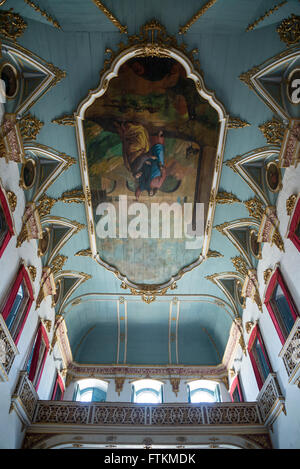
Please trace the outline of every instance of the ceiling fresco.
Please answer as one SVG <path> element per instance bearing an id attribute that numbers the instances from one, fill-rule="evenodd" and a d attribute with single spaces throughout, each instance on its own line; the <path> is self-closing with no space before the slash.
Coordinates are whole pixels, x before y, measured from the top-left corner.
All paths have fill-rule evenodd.
<path id="1" fill-rule="evenodd" d="M 272 242 L 282 250 L 282 241 L 276 225 L 276 213 L 272 213 L 284 173 L 285 162 L 281 144 L 298 132 L 299 107 L 296 82 L 300 79 L 299 33 L 294 33 L 299 25 L 300 1 L 250 0 L 190 0 L 184 3 L 180 0 L 152 0 L 84 0 L 50 1 L 5 0 L 0 9 L 2 56 L 0 60 L 0 73 L 7 86 L 6 112 L 10 114 L 23 156 L 19 162 L 20 180 L 27 201 L 39 219 L 41 235 L 37 245 L 46 276 L 57 286 L 51 302 L 55 308 L 57 336 L 65 334 L 68 359 L 73 365 L 213 367 L 226 366 L 233 342 L 243 344 L 242 313 L 246 301 L 253 301 L 261 308 L 255 274 L 265 243 Z M 184 234 L 177 237 L 141 237 L 118 236 L 124 227 L 124 218 L 116 217 L 116 236 L 102 236 L 112 226 L 109 211 L 117 213 L 123 195 L 130 205 L 138 203 L 149 211 L 154 203 L 174 204 L 182 209 L 189 202 L 193 208 L 188 222 L 195 229 L 196 203 L 204 203 L 204 224 L 196 248 L 187 250 Z M 135 208 L 126 221 L 138 232 L 143 222 Z M 271 218 L 275 221 L 272 238 L 266 238 L 266 222 Z M 15 15 L 14 27 L 4 25 L 7 14 Z M 151 231 L 148 219 L 143 229 Z M 43 301 L 42 284 L 38 301 Z"/>

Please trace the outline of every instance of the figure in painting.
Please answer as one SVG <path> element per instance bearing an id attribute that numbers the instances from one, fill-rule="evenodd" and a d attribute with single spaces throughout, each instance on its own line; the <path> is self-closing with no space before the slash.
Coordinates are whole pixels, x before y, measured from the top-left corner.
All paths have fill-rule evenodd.
<path id="1" fill-rule="evenodd" d="M 138 184 L 135 191 L 136 198 L 137 200 L 143 191 L 147 191 L 149 196 L 153 196 L 156 192 L 163 184 L 167 176 L 167 172 L 164 163 L 165 144 L 164 139 L 163 132 L 159 131 L 157 135 L 150 136 L 143 125 L 129 122 L 119 124 L 116 122 L 115 124 L 122 141 L 124 165 L 132 174 Z"/>

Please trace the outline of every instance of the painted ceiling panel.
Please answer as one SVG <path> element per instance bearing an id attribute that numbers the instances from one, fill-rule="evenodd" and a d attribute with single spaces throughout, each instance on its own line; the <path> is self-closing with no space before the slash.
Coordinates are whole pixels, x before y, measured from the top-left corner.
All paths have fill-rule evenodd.
<path id="1" fill-rule="evenodd" d="M 88 255 L 77 254 L 90 248 L 85 204 L 81 201 L 66 203 L 59 200 L 66 191 L 83 190 L 80 166 L 80 155 L 74 126 L 57 124 L 52 121 L 64 116 L 72 116 L 91 89 L 95 90 L 100 82 L 100 73 L 107 58 L 106 47 L 117 52 L 120 41 L 126 42 L 126 37 L 91 0 L 42 0 L 36 3 L 60 23 L 62 30 L 58 29 L 23 0 L 7 0 L 1 8 L 7 10 L 12 7 L 26 19 L 27 29 L 17 42 L 31 53 L 66 72 L 66 76 L 36 101 L 29 111 L 44 124 L 35 141 L 73 158 L 77 161 L 60 175 L 46 190 L 47 195 L 57 200 L 49 215 L 86 225 L 64 244 L 59 253 L 67 257 L 63 269 L 85 273 L 91 276 L 76 289 L 66 303 L 63 313 L 74 360 L 80 363 L 98 363 L 216 365 L 222 361 L 234 315 L 228 306 L 228 312 L 215 304 L 200 302 L 200 298 L 229 301 L 223 291 L 205 277 L 218 273 L 236 271 L 232 259 L 241 253 L 230 240 L 214 227 L 229 222 L 250 217 L 245 202 L 257 195 L 247 182 L 229 167 L 223 164 L 218 192 L 227 192 L 238 198 L 238 202 L 225 204 L 217 203 L 215 212 L 209 249 L 214 254 L 194 269 L 184 274 L 166 294 L 155 299 L 147 297 L 147 291 L 134 290 L 124 286 L 119 278 Z M 300 14 L 300 2 L 290 0 L 275 12 L 260 20 L 252 31 L 246 32 L 247 26 L 260 18 L 276 3 L 272 0 L 218 0 L 192 25 L 185 35 L 178 34 L 180 28 L 208 2 L 191 0 L 183 6 L 182 0 L 158 0 L 104 0 L 103 4 L 115 15 L 121 24 L 127 26 L 129 35 L 139 34 L 141 26 L 154 18 L 165 26 L 168 34 L 176 36 L 178 44 L 185 42 L 188 50 L 199 49 L 195 57 L 199 60 L 205 85 L 223 105 L 229 117 L 241 119 L 249 125 L 242 128 L 228 128 L 223 156 L 225 162 L 269 145 L 259 126 L 273 118 L 273 110 L 251 89 L 240 80 L 240 75 L 287 50 L 276 31 L 278 24 L 291 13 Z M 277 193 L 268 192 L 266 196 L 271 204 L 276 204 Z M 149 275 L 153 274 L 151 258 L 144 255 Z M 174 258 L 178 262 L 179 251 L 174 250 Z M 13 100 L 9 109 L 14 113 Z M 144 292 L 148 303 L 141 299 Z M 172 272 L 173 265 L 168 265 Z"/>

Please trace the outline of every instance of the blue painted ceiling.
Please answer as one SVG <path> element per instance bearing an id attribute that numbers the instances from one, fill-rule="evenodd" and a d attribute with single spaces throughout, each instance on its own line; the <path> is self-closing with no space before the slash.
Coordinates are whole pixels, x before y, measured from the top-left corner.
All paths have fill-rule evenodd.
<path id="1" fill-rule="evenodd" d="M 60 313 L 65 316 L 73 359 L 79 363 L 175 364 L 190 365 L 217 365 L 222 361 L 234 315 L 233 308 L 224 292 L 205 276 L 225 272 L 236 272 L 231 259 L 241 254 L 230 240 L 216 229 L 212 231 L 210 249 L 218 252 L 223 256 L 209 258 L 198 267 L 185 275 L 178 281 L 176 289 L 148 304 L 137 296 L 122 288 L 120 280 L 89 257 L 74 256 L 79 250 L 89 248 L 88 232 L 86 227 L 69 239 L 60 250 L 60 254 L 68 256 L 62 270 L 83 272 L 92 276 L 75 290 Z M 276 4 L 275 0 L 219 0 L 182 36 L 177 31 L 207 2 L 196 0 L 110 0 L 104 0 L 105 5 L 128 30 L 129 35 L 138 34 L 141 26 L 154 18 L 166 27 L 168 34 L 176 36 L 178 43 L 185 42 L 189 51 L 196 48 L 206 87 L 213 91 L 230 116 L 238 117 L 251 125 L 241 128 L 228 130 L 224 155 L 224 161 L 268 145 L 258 126 L 274 117 L 271 109 L 238 78 L 241 74 L 287 49 L 276 32 L 277 25 L 292 13 L 300 14 L 299 1 L 289 1 L 277 11 L 258 24 L 254 31 L 246 32 L 247 26 Z M 22 0 L 7 0 L 1 10 L 12 8 L 27 21 L 27 29 L 17 42 L 29 51 L 66 72 L 66 77 L 39 99 L 29 111 L 44 124 L 35 141 L 79 160 L 74 127 L 54 124 L 52 120 L 64 115 L 72 115 L 89 90 L 97 88 L 106 55 L 106 47 L 117 51 L 117 45 L 127 39 L 91 0 L 42 0 L 36 3 L 60 23 L 61 31 L 54 27 L 45 18 Z M 223 165 L 220 183 L 220 191 L 232 192 L 242 203 L 255 195 L 247 183 L 227 166 Z M 79 164 L 74 164 L 47 189 L 48 196 L 58 199 L 64 191 L 82 187 Z M 249 217 L 249 212 L 243 203 L 216 205 L 214 225 Z M 51 215 L 78 222 L 87 226 L 84 204 L 58 202 L 52 208 Z M 212 302 L 217 298 L 223 301 L 223 306 Z M 274 203 L 277 198 L 270 192 L 269 199 Z M 237 306 L 239 316 L 243 311 Z"/>

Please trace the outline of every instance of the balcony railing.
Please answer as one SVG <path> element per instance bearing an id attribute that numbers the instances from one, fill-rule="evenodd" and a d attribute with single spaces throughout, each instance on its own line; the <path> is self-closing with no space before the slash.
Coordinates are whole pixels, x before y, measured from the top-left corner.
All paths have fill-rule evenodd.
<path id="1" fill-rule="evenodd" d="M 102 441 L 107 432 L 117 431 L 130 436 L 135 441 L 148 435 L 150 430 L 152 436 L 160 439 L 162 435 L 169 435 L 175 446 L 178 433 L 182 429 L 194 438 L 199 436 L 199 431 L 202 426 L 202 435 L 208 432 L 218 437 L 231 434 L 237 435 L 239 445 L 246 445 L 270 448 L 271 444 L 260 406 L 258 402 L 183 404 L 139 404 L 106 402 L 102 403 L 90 402 L 56 401 L 40 400 L 26 372 L 22 371 L 12 397 L 11 409 L 16 411 L 23 424 L 27 427 L 26 436 L 23 444 L 24 448 L 38 447 L 46 441 L 51 447 L 56 444 L 50 439 L 57 434 L 71 440 L 84 437 L 88 440 L 97 434 L 97 442 Z"/>
<path id="2" fill-rule="evenodd" d="M 283 360 L 288 376 L 290 384 L 297 384 L 300 388 L 300 317 L 295 322 L 295 323 L 281 351 L 279 355 Z"/>
<path id="3" fill-rule="evenodd" d="M 239 425 L 243 424 L 252 425 L 256 425 L 262 423 L 258 407 L 256 403 L 234 403 L 196 404 L 161 404 L 157 405 L 153 404 L 142 405 L 123 403 L 85 403 L 61 401 L 57 402 L 49 401 L 38 401 L 32 423 L 39 424 L 55 424 L 90 425 L 126 425 L 159 426 L 212 425 Z"/>
<path id="4" fill-rule="evenodd" d="M 5 322 L 1 314 L 0 315 L 0 381 L 8 381 L 8 375 L 12 366 L 14 360 L 17 354 L 19 353 L 17 348 L 12 339 Z"/>
<path id="5" fill-rule="evenodd" d="M 281 393 L 281 391 L 277 380 L 276 373 L 269 373 L 269 374 L 265 382 L 257 397 L 257 400 L 263 420 L 266 426 L 271 426 L 282 410 L 286 414 L 285 407 L 285 400 Z"/>
<path id="6" fill-rule="evenodd" d="M 17 413 L 24 424 L 29 425 L 31 424 L 34 414 L 38 400 L 38 395 L 32 383 L 28 378 L 28 375 L 26 371 L 20 371 L 19 378 L 16 387 L 12 396 L 10 412 L 14 409 Z"/>

